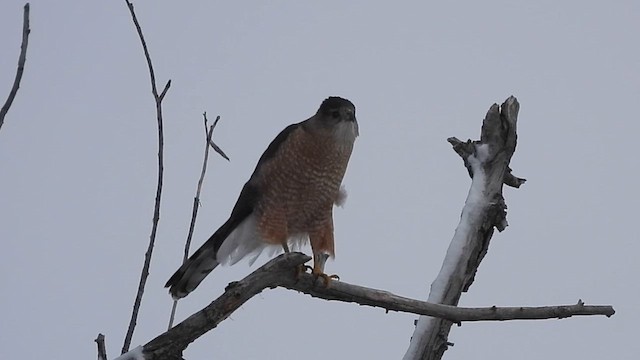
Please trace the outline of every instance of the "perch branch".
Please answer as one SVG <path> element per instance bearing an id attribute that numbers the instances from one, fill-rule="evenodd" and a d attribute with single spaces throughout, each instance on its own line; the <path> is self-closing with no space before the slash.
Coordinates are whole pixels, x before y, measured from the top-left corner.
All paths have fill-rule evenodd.
<path id="1" fill-rule="evenodd" d="M 23 19 L 23 25 L 21 49 L 18 61 L 18 65 L 16 74 L 12 88 L 6 101 L 0 110 L 0 128 L 3 126 L 5 117 L 14 100 L 20 85 L 25 65 L 29 34 L 30 34 L 29 19 L 30 4 L 27 2 L 24 6 Z"/>
<path id="2" fill-rule="evenodd" d="M 528 308 L 520 307 L 461 308 L 454 306 L 435 304 L 403 297 L 388 292 L 350 284 L 333 280 L 327 288 L 322 281 L 308 273 L 297 274 L 297 268 L 311 259 L 307 255 L 295 252 L 281 255 L 268 262 L 240 281 L 230 283 L 220 297 L 201 310 L 142 347 L 146 359 L 181 359 L 182 351 L 192 342 L 227 318 L 244 303 L 267 288 L 283 287 L 323 299 L 357 303 L 363 305 L 383 308 L 389 311 L 399 311 L 445 318 L 452 322 L 498 320 L 563 318 L 580 315 L 601 315 L 610 316 L 614 314 L 612 306 L 587 306 L 580 301 L 574 305 L 553 306 Z"/>
<path id="3" fill-rule="evenodd" d="M 145 256 L 143 267 L 130 321 L 122 349 L 122 354 L 128 352 L 135 327 L 139 310 L 147 279 L 160 216 L 160 206 L 162 193 L 163 177 L 163 126 L 162 101 L 171 85 L 171 79 L 166 83 L 160 95 L 158 94 L 154 70 L 149 52 L 141 28 L 134 10 L 133 4 L 130 1 L 124 0 L 129 10 L 138 35 L 142 46 L 148 67 L 150 78 L 152 93 L 155 101 L 158 136 L 158 176 L 151 232 L 149 244 Z"/>
<path id="4" fill-rule="evenodd" d="M 217 116 L 217 117 L 213 124 L 209 126 L 206 112 L 203 113 L 205 133 L 205 147 L 202 167 L 199 179 L 197 185 L 196 193 L 193 200 L 192 213 L 189 229 L 185 245 L 183 257 L 183 264 L 187 261 L 193 234 L 195 227 L 200 201 L 200 195 L 207 168 L 210 143 L 213 143 L 212 138 L 213 132 L 221 116 Z M 174 300 L 173 303 L 168 326 L 169 330 L 173 325 L 178 300 Z M 229 160 L 221 149 L 220 151 L 222 156 Z"/>

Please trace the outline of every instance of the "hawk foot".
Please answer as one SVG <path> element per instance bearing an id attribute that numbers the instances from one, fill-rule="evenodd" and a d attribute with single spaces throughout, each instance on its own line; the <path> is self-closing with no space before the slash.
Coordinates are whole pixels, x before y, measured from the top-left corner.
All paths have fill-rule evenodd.
<path id="1" fill-rule="evenodd" d="M 323 273 L 319 272 L 321 273 L 313 273 L 313 274 L 315 278 L 314 283 L 318 278 L 322 278 L 324 281 L 324 286 L 328 288 L 332 280 L 338 280 L 340 279 L 338 275 L 334 274 L 330 275 Z"/>
<path id="2" fill-rule="evenodd" d="M 296 280 L 299 280 L 301 275 L 301 274 L 306 273 L 307 270 L 311 270 L 313 273 L 313 268 L 310 266 L 303 264 L 302 264 L 298 266 L 296 272 Z"/>

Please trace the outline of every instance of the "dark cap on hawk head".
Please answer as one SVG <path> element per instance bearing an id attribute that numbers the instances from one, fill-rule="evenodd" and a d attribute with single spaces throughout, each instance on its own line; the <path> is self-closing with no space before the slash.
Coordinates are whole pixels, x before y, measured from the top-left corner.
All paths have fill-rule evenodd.
<path id="1" fill-rule="evenodd" d="M 297 247 L 310 241 L 314 261 L 313 274 L 324 275 L 324 266 L 327 258 L 335 255 L 332 211 L 334 205 L 342 198 L 340 188 L 358 131 L 355 107 L 349 100 L 339 97 L 329 97 L 323 101 L 315 115 L 304 121 L 286 127 L 269 145 L 259 160 L 254 172 L 244 186 L 228 220 L 176 271 L 166 284 L 173 298 L 181 298 L 192 292 L 210 272 L 220 264 L 234 264 L 243 258 L 249 258 L 251 263 L 267 248 L 288 250 L 292 246 Z"/>

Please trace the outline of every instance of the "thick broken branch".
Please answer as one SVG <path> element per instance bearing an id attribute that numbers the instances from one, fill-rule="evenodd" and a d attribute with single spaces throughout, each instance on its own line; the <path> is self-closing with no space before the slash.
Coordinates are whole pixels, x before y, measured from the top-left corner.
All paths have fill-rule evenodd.
<path id="1" fill-rule="evenodd" d="M 173 328 L 144 345 L 143 350 L 146 359 L 181 359 L 183 350 L 193 341 L 218 325 L 249 299 L 267 288 L 283 287 L 305 293 L 318 298 L 341 301 L 382 308 L 388 311 L 399 311 L 446 318 L 455 323 L 466 321 L 562 318 L 580 315 L 613 315 L 614 311 L 610 306 L 587 306 L 580 302 L 574 305 L 539 307 L 532 308 L 518 307 L 459 308 L 455 306 L 435 304 L 403 297 L 385 291 L 358 286 L 338 281 L 332 281 L 328 287 L 324 285 L 323 280 L 306 273 L 298 274 L 298 267 L 311 259 L 302 253 L 289 253 L 281 255 L 267 263 L 242 280 L 228 285 L 224 294 L 204 308 Z"/>
<path id="2" fill-rule="evenodd" d="M 94 341 L 96 342 L 97 346 L 98 355 L 97 356 L 98 360 L 108 360 L 107 355 L 105 341 L 105 337 L 101 332 Z"/>
<path id="3" fill-rule="evenodd" d="M 462 212 L 461 218 L 444 260 L 440 272 L 432 284 L 428 302 L 457 305 L 462 293 L 468 290 L 473 281 L 481 261 L 487 253 L 489 243 L 495 228 L 502 231 L 507 227 L 506 206 L 502 193 L 503 184 L 520 185 L 525 181 L 512 175 L 509 164 L 516 147 L 517 139 L 516 127 L 519 104 L 515 97 L 509 97 L 500 107 L 496 104 L 491 106 L 483 122 L 480 140 L 463 142 L 455 138 L 448 138 L 455 152 L 461 156 L 472 179 L 471 188 Z M 449 344 L 448 337 L 452 322 L 439 318 L 420 316 L 404 359 L 409 360 L 441 359 Z"/>

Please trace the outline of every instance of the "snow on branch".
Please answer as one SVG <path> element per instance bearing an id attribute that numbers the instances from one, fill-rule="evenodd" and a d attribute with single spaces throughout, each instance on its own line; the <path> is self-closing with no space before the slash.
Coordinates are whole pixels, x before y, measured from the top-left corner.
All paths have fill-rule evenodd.
<path id="1" fill-rule="evenodd" d="M 517 141 L 516 127 L 519 104 L 516 98 L 511 96 L 500 106 L 492 104 L 483 121 L 480 140 L 463 142 L 454 137 L 448 139 L 456 153 L 461 156 L 472 180 L 471 186 L 462 213 L 460 221 L 446 254 L 441 270 L 432 284 L 428 298 L 429 302 L 453 305 L 457 305 L 462 293 L 468 290 L 473 281 L 480 263 L 487 251 L 495 227 L 502 232 L 508 224 L 506 218 L 506 206 L 502 193 L 503 184 L 507 183 L 518 188 L 525 180 L 513 176 L 509 167 L 510 160 L 515 150 Z M 425 359 L 440 359 L 450 343 L 446 340 L 453 322 L 438 318 L 422 316 L 418 320 L 407 351 L 404 360 Z"/>
<path id="2" fill-rule="evenodd" d="M 448 139 L 456 153 L 461 156 L 472 180 L 471 188 L 462 211 L 461 219 L 448 249 L 440 272 L 432 284 L 427 302 L 453 305 L 457 305 L 462 293 L 467 291 L 473 282 L 480 263 L 486 254 L 495 227 L 498 231 L 503 231 L 507 226 L 505 201 L 502 194 L 503 185 L 519 188 L 526 180 L 513 175 L 509 166 L 510 160 L 516 149 L 517 137 L 516 129 L 519 104 L 516 98 L 511 96 L 499 107 L 496 103 L 490 107 L 483 122 L 480 140 L 463 142 L 454 137 Z M 457 321 L 441 317 L 420 316 L 404 359 L 409 360 L 440 359 L 449 346 L 448 335 L 452 325 Z M 577 310 L 584 306 L 581 300 L 575 305 L 570 307 L 504 308 L 504 314 L 517 312 L 526 309 L 531 316 L 538 311 L 547 316 L 556 311 L 572 309 Z M 605 315 L 610 316 L 614 314 L 612 306 L 605 306 L 609 310 Z M 487 309 L 475 312 L 478 315 Z"/>
<path id="3" fill-rule="evenodd" d="M 143 346 L 139 346 L 129 351 L 114 359 L 115 360 L 145 360 L 145 356 L 143 353 Z"/>
<path id="4" fill-rule="evenodd" d="M 563 318 L 580 315 L 613 315 L 614 311 L 610 306 L 586 306 L 581 302 L 571 305 L 529 308 L 523 307 L 515 307 L 461 308 L 454 306 L 435 304 L 403 297 L 385 291 L 358 286 L 338 281 L 331 281 L 329 286 L 325 286 L 324 281 L 308 273 L 297 273 L 301 265 L 310 260 L 310 257 L 301 253 L 283 254 L 268 262 L 240 281 L 230 283 L 220 297 L 201 310 L 166 332 L 143 346 L 144 359 L 181 359 L 183 350 L 193 341 L 215 327 L 251 298 L 268 288 L 282 287 L 308 294 L 314 297 L 382 308 L 388 311 L 399 311 L 445 318 L 454 323 L 466 321 Z"/>

